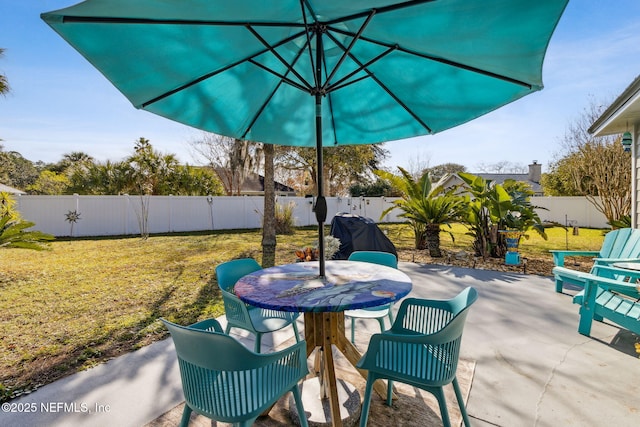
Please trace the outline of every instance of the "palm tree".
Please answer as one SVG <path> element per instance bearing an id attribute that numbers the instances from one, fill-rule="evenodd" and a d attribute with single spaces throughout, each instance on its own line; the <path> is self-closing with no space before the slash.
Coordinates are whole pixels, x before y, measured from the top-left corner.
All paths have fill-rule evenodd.
<path id="1" fill-rule="evenodd" d="M 416 249 L 428 249 L 431 257 L 441 257 L 442 253 L 440 249 L 440 234 L 443 224 L 451 228 L 450 223 L 458 219 L 465 207 L 465 198 L 455 194 L 455 188 L 446 190 L 442 187 L 433 187 L 428 172 L 424 173 L 417 182 L 404 168 L 398 167 L 401 172 L 400 176 L 381 170 L 376 170 L 375 174 L 381 178 L 390 182 L 392 186 L 399 190 L 402 194 L 402 198 L 394 201 L 394 205 L 384 211 L 381 216 L 385 215 L 390 211 L 397 208 L 405 212 L 399 216 L 407 219 L 414 232 Z"/>
<path id="2" fill-rule="evenodd" d="M 542 222 L 535 210 L 541 208 L 531 204 L 530 198 L 533 194 L 528 184 L 507 179 L 502 185 L 490 180 L 486 180 L 481 177 L 467 173 L 462 172 L 457 175 L 463 180 L 472 198 L 467 204 L 467 210 L 461 221 L 470 229 L 469 233 L 474 239 L 473 245 L 475 254 L 484 258 L 490 257 L 502 257 L 506 252 L 506 240 L 498 231 L 515 230 L 524 233 L 532 229 L 545 239 L 547 238 Z M 527 234 L 522 235 L 527 238 Z"/>
<path id="3" fill-rule="evenodd" d="M 4 95 L 9 92 L 9 87 L 7 78 L 4 74 L 0 74 L 0 95 Z M 1 48 L 0 49 L 0 57 L 2 57 L 5 49 Z"/>
<path id="4" fill-rule="evenodd" d="M 43 250 L 48 248 L 48 242 L 54 239 L 53 235 L 46 234 L 39 231 L 25 231 L 36 224 L 35 223 L 23 220 L 15 209 L 15 202 L 10 194 L 5 192 L 0 192 L 0 248 L 20 248 L 36 250 Z"/>
<path id="5" fill-rule="evenodd" d="M 37 250 L 43 250 L 48 249 L 47 242 L 54 239 L 53 236 L 37 231 L 26 231 L 26 229 L 35 225 L 35 223 L 28 221 L 11 219 L 9 216 L 0 217 L 0 248 L 19 248 Z"/>

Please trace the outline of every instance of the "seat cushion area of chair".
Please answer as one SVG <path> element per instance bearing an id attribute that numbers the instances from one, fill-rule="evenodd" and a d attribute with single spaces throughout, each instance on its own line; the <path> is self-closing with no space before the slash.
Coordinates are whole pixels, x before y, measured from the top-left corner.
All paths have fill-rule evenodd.
<path id="1" fill-rule="evenodd" d="M 379 309 L 364 309 L 346 310 L 344 313 L 346 317 L 350 317 L 366 319 L 375 319 L 382 318 L 388 316 L 389 310 L 388 308 L 383 308 Z"/>
<path id="2" fill-rule="evenodd" d="M 256 331 L 263 333 L 267 333 L 275 331 L 283 328 L 291 324 L 295 317 L 295 313 L 291 313 L 291 318 L 271 317 L 263 317 L 263 312 L 259 309 L 249 309 L 249 315 L 251 318 L 251 322 Z"/>

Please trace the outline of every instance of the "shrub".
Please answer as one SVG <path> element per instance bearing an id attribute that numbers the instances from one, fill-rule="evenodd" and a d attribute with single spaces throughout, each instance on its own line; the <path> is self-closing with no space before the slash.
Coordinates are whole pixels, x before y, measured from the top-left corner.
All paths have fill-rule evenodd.
<path id="1" fill-rule="evenodd" d="M 290 235 L 294 234 L 295 220 L 293 216 L 293 211 L 295 207 L 295 202 L 290 202 L 285 205 L 281 205 L 276 202 L 275 209 L 275 222 L 276 234 Z"/>

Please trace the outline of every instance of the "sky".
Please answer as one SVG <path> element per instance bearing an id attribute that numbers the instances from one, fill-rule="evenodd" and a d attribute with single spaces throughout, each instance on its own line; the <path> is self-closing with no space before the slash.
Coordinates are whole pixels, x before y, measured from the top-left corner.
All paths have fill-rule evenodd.
<path id="1" fill-rule="evenodd" d="M 543 165 L 543 173 L 560 151 L 560 142 L 568 127 L 593 102 L 609 105 L 640 73 L 640 0 L 571 0 L 550 42 L 543 69 L 544 89 L 461 126 L 433 135 L 386 143 L 385 147 L 391 154 L 384 164 L 392 169 L 398 166 L 410 169 L 416 166 L 433 166 L 445 163 L 461 163 L 471 172 L 480 172 L 481 166 L 504 162 L 525 167 L 534 160 Z M 0 72 L 7 77 L 12 91 L 5 97 L 0 97 L 0 138 L 5 150 L 18 152 L 31 161 L 58 162 L 64 154 L 79 151 L 86 152 L 98 161 L 121 160 L 133 152 L 134 141 L 142 137 L 149 139 L 154 148 L 162 152 L 175 154 L 184 163 L 197 164 L 201 161 L 193 154 L 188 142 L 197 139 L 203 132 L 135 108 L 93 67 L 40 19 L 40 13 L 69 6 L 78 2 L 73 0 L 0 0 L 0 47 L 6 50 L 0 60 Z"/>

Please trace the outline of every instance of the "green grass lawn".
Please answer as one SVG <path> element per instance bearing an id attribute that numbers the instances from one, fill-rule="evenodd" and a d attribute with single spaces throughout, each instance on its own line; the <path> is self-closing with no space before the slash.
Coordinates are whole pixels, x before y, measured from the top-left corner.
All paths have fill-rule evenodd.
<path id="1" fill-rule="evenodd" d="M 5 400 L 23 391 L 35 388 L 61 377 L 146 345 L 167 335 L 158 318 L 163 317 L 181 324 L 188 324 L 207 317 L 216 317 L 223 314 L 223 307 L 214 276 L 215 265 L 230 259 L 247 256 L 261 260 L 261 230 L 220 232 L 201 234 L 153 236 L 144 241 L 137 237 L 61 240 L 52 242 L 52 250 L 40 252 L 17 249 L 0 250 L 0 375 L 0 397 Z M 317 231 L 313 228 L 299 228 L 292 236 L 278 236 L 276 264 L 293 263 L 296 249 L 315 244 Z M 547 229 L 550 238 L 547 242 L 532 232 L 530 238 L 522 241 L 520 253 L 524 256 L 549 257 L 548 249 L 565 249 L 567 236 L 562 228 Z M 568 235 L 569 249 L 598 250 L 602 243 L 602 230 L 581 229 L 579 236 Z M 400 251 L 413 249 L 413 235 L 407 226 L 394 224 L 381 226 Z M 471 238 L 464 235 L 466 228 L 456 225 L 453 230 L 456 237 L 454 243 L 446 232 L 442 234 L 442 248 L 452 251 L 470 250 Z"/>

